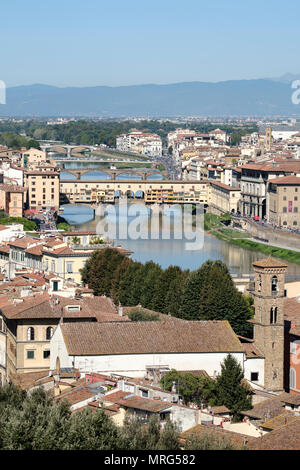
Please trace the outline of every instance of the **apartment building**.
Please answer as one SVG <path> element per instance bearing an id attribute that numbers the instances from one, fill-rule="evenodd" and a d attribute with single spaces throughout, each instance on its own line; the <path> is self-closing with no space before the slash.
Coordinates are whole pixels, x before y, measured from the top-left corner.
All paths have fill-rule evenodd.
<path id="1" fill-rule="evenodd" d="M 23 217 L 24 204 L 26 192 L 26 188 L 17 185 L 2 183 L 0 183 L 0 210 L 2 210 L 10 217 Z"/>
<path id="2" fill-rule="evenodd" d="M 59 171 L 50 170 L 25 170 L 25 185 L 28 190 L 28 207 L 31 209 L 38 209 L 36 210 L 51 208 L 58 210 L 59 206 Z"/>
<path id="3" fill-rule="evenodd" d="M 132 129 L 128 134 L 122 134 L 116 138 L 116 148 L 121 151 L 129 151 L 134 153 L 141 154 L 154 157 L 160 157 L 162 154 L 162 141 L 160 137 L 156 134 L 147 133 L 136 129 Z"/>
<path id="4" fill-rule="evenodd" d="M 292 175 L 298 172 L 300 173 L 300 160 L 290 160 L 278 161 L 274 160 L 271 162 L 267 162 L 251 164 L 247 164 L 240 167 L 242 171 L 241 178 L 241 211 L 243 215 L 257 216 L 261 219 L 266 218 L 268 213 L 267 202 L 267 187 L 271 180 L 280 177 Z"/>
<path id="5" fill-rule="evenodd" d="M 270 223 L 279 226 L 290 228 L 299 229 L 300 225 L 299 215 L 300 211 L 300 173 L 299 176 L 292 175 L 290 176 L 275 178 L 269 181 L 267 192 L 268 204 L 268 211 L 267 218 Z"/>
<path id="6" fill-rule="evenodd" d="M 227 212 L 232 213 L 236 213 L 239 209 L 240 192 L 240 188 L 236 187 L 236 188 L 229 186 L 220 182 L 211 182 L 210 185 L 209 199 L 208 201 L 210 213 L 211 212 L 218 214 L 226 213 Z"/>

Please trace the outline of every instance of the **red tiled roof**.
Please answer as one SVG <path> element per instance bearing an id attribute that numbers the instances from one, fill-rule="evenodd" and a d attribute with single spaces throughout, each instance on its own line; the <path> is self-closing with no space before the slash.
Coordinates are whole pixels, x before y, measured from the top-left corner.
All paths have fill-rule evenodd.
<path id="1" fill-rule="evenodd" d="M 277 260 L 275 258 L 269 257 L 267 258 L 266 258 L 253 262 L 252 265 L 255 266 L 264 268 L 265 267 L 285 267 L 289 266 L 287 264 Z"/>
<path id="2" fill-rule="evenodd" d="M 294 175 L 289 175 L 291 176 L 285 176 L 268 180 L 267 182 L 270 183 L 275 184 L 294 185 L 300 185 L 300 177 L 298 177 Z"/>
<path id="3" fill-rule="evenodd" d="M 112 355 L 123 354 L 175 353 L 192 352 L 244 352 L 241 344 L 227 321 L 174 321 L 169 320 L 165 321 L 143 322 L 129 322 L 99 323 L 91 325 L 90 323 L 64 323 L 61 327 L 68 353 L 72 355 L 103 355 L 108 354 Z"/>

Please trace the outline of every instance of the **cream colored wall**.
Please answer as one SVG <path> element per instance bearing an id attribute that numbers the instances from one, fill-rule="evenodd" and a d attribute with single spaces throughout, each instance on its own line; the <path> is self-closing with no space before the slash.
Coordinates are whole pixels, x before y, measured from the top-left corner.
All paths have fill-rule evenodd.
<path id="1" fill-rule="evenodd" d="M 43 256 L 43 269 L 49 273 L 54 271 L 58 276 L 62 277 L 65 279 L 71 278 L 77 283 L 81 284 L 81 278 L 80 269 L 82 269 L 88 257 L 87 255 L 78 257 L 61 256 L 58 258 L 45 253 Z M 67 265 L 68 261 L 73 263 L 73 273 L 67 273 Z M 52 262 L 54 262 L 54 270 L 52 268 Z M 48 260 L 48 269 L 46 269 L 47 265 Z"/>
<path id="2" fill-rule="evenodd" d="M 295 282 L 291 282 L 285 283 L 285 288 L 287 292 L 287 296 L 288 298 L 292 298 L 297 296 L 300 295 L 300 281 L 293 281 Z M 300 308 L 300 303 L 299 306 Z"/>
<path id="3" fill-rule="evenodd" d="M 28 200 L 30 208 L 33 207 L 40 209 L 42 207 L 55 207 L 57 210 L 59 206 L 59 174 L 52 174 L 51 172 L 46 174 L 27 174 L 25 179 L 26 183 L 25 183 L 28 188 Z M 46 193 L 42 193 L 44 188 Z M 45 198 L 43 199 L 44 194 L 45 194 Z M 52 189 L 54 190 L 52 193 Z"/>
<path id="4" fill-rule="evenodd" d="M 16 367 L 18 373 L 29 372 L 39 370 L 49 369 L 50 365 L 50 357 L 43 359 L 43 353 L 46 349 L 50 351 L 50 340 L 46 340 L 46 331 L 47 327 L 52 327 L 55 332 L 59 320 L 46 321 L 48 320 L 42 320 L 32 321 L 28 320 L 28 322 L 19 324 L 17 327 L 17 345 L 16 343 L 17 350 Z M 29 327 L 34 327 L 35 337 L 34 341 L 27 340 L 27 332 Z M 27 350 L 34 350 L 35 354 L 33 359 L 27 359 Z"/>

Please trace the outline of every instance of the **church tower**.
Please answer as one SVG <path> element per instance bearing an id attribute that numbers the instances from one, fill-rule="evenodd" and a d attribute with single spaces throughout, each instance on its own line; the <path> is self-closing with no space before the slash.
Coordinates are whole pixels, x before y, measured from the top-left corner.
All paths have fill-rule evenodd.
<path id="1" fill-rule="evenodd" d="M 254 326 L 254 340 L 255 344 L 265 357 L 264 370 L 264 388 L 270 391 L 279 392 L 284 390 L 284 300 L 285 294 L 284 290 L 285 276 L 287 265 L 270 257 L 253 263 L 255 275 L 255 281 L 254 304 L 255 309 Z"/>

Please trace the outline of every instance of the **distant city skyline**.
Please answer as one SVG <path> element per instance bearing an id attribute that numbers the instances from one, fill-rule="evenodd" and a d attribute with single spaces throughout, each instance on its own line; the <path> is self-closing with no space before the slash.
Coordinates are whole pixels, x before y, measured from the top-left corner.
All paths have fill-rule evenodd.
<path id="1" fill-rule="evenodd" d="M 2 41 L 0 78 L 8 87 L 40 83 L 62 87 L 71 86 L 79 87 L 94 86 L 121 86 L 147 84 L 164 84 L 199 81 L 204 82 L 279 77 L 289 72 L 295 75 L 300 71 L 300 66 L 297 62 L 299 37 L 298 21 L 300 10 L 300 4 L 295 0 L 290 0 L 288 5 L 280 0 L 256 0 L 240 2 L 233 0 L 215 0 L 213 4 L 199 0 L 170 0 L 146 2 L 135 0 L 107 2 L 92 0 L 81 1 L 77 0 L 53 1 L 48 5 L 34 0 L 9 2 L 4 0 L 1 5 L 2 22 L 0 36 Z"/>

